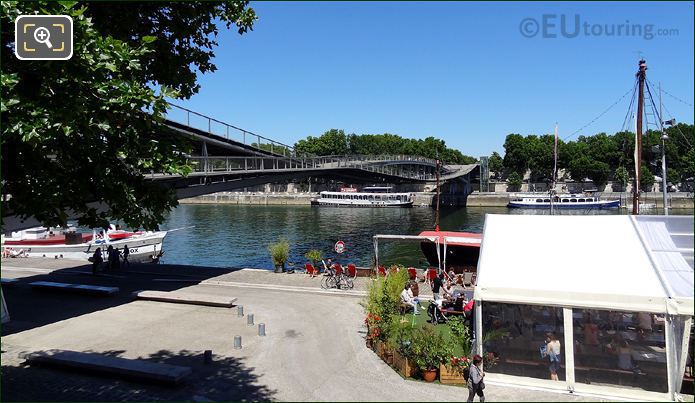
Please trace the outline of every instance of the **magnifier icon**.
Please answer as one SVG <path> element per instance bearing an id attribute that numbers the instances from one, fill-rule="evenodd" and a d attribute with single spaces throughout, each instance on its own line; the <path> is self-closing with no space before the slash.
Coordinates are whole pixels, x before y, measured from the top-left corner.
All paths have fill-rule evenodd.
<path id="1" fill-rule="evenodd" d="M 44 44 L 50 49 L 52 48 L 52 45 L 50 41 L 50 32 L 47 28 L 43 27 L 40 27 L 35 30 L 33 35 L 35 40 L 39 43 L 43 43 Z"/>

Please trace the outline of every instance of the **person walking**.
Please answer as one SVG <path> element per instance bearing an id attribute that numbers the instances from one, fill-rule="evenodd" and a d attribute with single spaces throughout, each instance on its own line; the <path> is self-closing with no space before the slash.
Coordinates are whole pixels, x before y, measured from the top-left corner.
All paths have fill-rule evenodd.
<path id="1" fill-rule="evenodd" d="M 441 300 L 440 291 L 440 290 L 443 286 L 444 273 L 440 273 L 434 280 L 432 286 L 433 297 L 435 301 L 437 301 Z"/>
<path id="2" fill-rule="evenodd" d="M 549 367 L 550 375 L 551 380 L 559 381 L 558 377 L 557 372 L 560 368 L 561 348 L 561 344 L 554 333 L 550 333 L 546 339 L 547 342 L 546 347 L 546 354 L 549 358 L 550 363 Z"/>
<path id="3" fill-rule="evenodd" d="M 484 371 L 481 369 L 482 361 L 483 361 L 481 356 L 476 354 L 473 358 L 473 365 L 470 366 L 469 371 L 469 375 L 468 384 L 469 394 L 467 402 L 472 402 L 476 394 L 478 395 L 481 403 L 485 403 L 485 397 L 483 391 L 485 387 L 483 379 L 485 375 Z"/>
<path id="4" fill-rule="evenodd" d="M 97 270 L 101 265 L 103 263 L 103 259 L 101 251 L 101 248 L 97 248 L 94 253 L 91 260 L 92 262 L 92 275 L 96 275 Z"/>
<path id="5" fill-rule="evenodd" d="M 123 252 L 123 264 L 125 268 L 126 264 L 129 268 L 129 260 L 128 260 L 130 252 L 129 253 L 129 249 L 127 245 L 124 245 Z"/>

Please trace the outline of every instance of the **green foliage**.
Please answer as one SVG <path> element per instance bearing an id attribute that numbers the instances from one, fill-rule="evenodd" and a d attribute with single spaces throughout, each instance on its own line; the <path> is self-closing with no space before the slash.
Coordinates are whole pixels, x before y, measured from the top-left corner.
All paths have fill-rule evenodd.
<path id="1" fill-rule="evenodd" d="M 626 168 L 622 166 L 621 166 L 616 169 L 616 170 L 614 174 L 614 181 L 618 182 L 621 186 L 624 189 L 627 185 L 629 181 L 629 174 Z"/>
<path id="2" fill-rule="evenodd" d="M 427 370 L 436 369 L 442 364 L 448 364 L 453 354 L 454 349 L 452 343 L 431 325 L 424 325 L 414 332 L 411 350 L 414 361 L 421 370 Z"/>
<path id="3" fill-rule="evenodd" d="M 406 318 L 397 315 L 392 317 L 388 332 L 389 336 L 388 343 L 403 356 L 409 358 L 413 358 L 412 349 L 412 344 L 415 331 L 411 323 L 411 321 Z"/>
<path id="4" fill-rule="evenodd" d="M 379 326 L 377 338 L 384 341 L 389 340 L 391 328 L 393 318 L 398 317 L 400 301 L 400 294 L 409 278 L 408 274 L 406 270 L 401 270 L 397 273 L 391 273 L 385 277 L 378 277 L 371 282 L 368 289 L 365 309 L 368 316 L 368 324 L 371 326 Z M 369 318 L 380 318 L 371 323 Z M 374 329 L 370 329 L 370 333 L 374 333 Z"/>
<path id="5" fill-rule="evenodd" d="M 256 17 L 244 1 L 217 3 L 144 3 L 138 4 L 41 2 L 2 2 L 0 25 L 9 28 L 2 33 L 2 103 L 0 144 L 2 149 L 2 195 L 11 195 L 4 211 L 24 218 L 33 216 L 46 226 L 65 225 L 70 213 L 84 226 L 105 227 L 112 220 L 121 221 L 132 227 L 156 228 L 170 209 L 178 204 L 174 192 L 144 177 L 149 172 L 184 175 L 191 171 L 184 157 L 190 146 L 170 133 L 161 123 L 167 106 L 166 98 L 191 96 L 197 89 L 195 68 L 202 72 L 215 70 L 211 60 L 217 21 L 236 24 L 244 32 Z M 73 18 L 74 44 L 73 58 L 68 61 L 20 61 L 13 55 L 14 39 L 9 30 L 18 14 L 67 14 Z"/>
<path id="6" fill-rule="evenodd" d="M 313 249 L 308 251 L 305 255 L 306 258 L 311 261 L 315 264 L 323 259 L 322 253 L 321 251 L 316 249 Z"/>
<path id="7" fill-rule="evenodd" d="M 497 152 L 493 152 L 491 156 L 489 157 L 488 162 L 489 171 L 492 173 L 495 178 L 499 178 L 502 171 L 504 167 L 502 158 Z"/>
<path id="8" fill-rule="evenodd" d="M 518 172 L 514 171 L 508 176 L 507 180 L 508 186 L 515 190 L 518 190 L 522 184 L 522 177 Z"/>
<path id="9" fill-rule="evenodd" d="M 619 167 L 626 167 L 628 175 L 634 174 L 634 150 L 635 134 L 628 132 L 619 132 L 612 135 L 601 133 L 591 136 L 579 136 L 576 141 L 564 142 L 558 141 L 558 169 L 567 170 L 573 180 L 580 181 L 587 178 L 592 180 L 597 187 L 603 186 L 609 178 L 611 172 L 615 172 Z M 547 181 L 552 173 L 554 135 L 530 135 L 525 137 L 518 134 L 509 134 L 504 142 L 505 154 L 503 161 L 503 168 L 506 173 L 516 172 L 522 175 L 529 169 L 532 181 Z M 677 173 L 668 177 L 676 183 L 694 176 L 695 154 L 691 145 L 695 129 L 694 125 L 679 124 L 666 130 L 669 138 L 666 142 L 666 155 L 669 167 Z M 648 167 L 656 167 L 652 172 L 661 176 L 658 169 L 661 152 L 660 131 L 650 130 L 643 134 L 642 149 L 642 165 Z"/>
<path id="10" fill-rule="evenodd" d="M 364 134 L 360 135 L 354 134 L 346 135 L 343 130 L 332 129 L 317 137 L 310 136 L 305 139 L 299 140 L 295 145 L 295 150 L 299 153 L 303 153 L 321 156 L 336 155 L 367 155 L 390 154 L 415 155 L 430 158 L 439 158 L 446 163 L 461 164 L 471 164 L 476 162 L 475 158 L 463 155 L 460 151 L 448 148 L 443 140 L 428 137 L 424 139 L 409 139 L 388 133 L 375 135 L 371 134 Z"/>
<path id="11" fill-rule="evenodd" d="M 449 318 L 448 323 L 451 330 L 452 338 L 454 343 L 461 348 L 463 352 L 463 356 L 469 357 L 471 356 L 472 348 L 470 329 L 465 323 L 464 319 L 459 316 Z"/>
<path id="12" fill-rule="evenodd" d="M 283 265 L 288 260 L 289 252 L 289 244 L 287 240 L 282 237 L 279 241 L 268 246 L 269 251 L 274 265 L 279 266 Z"/>
<path id="13" fill-rule="evenodd" d="M 655 181 L 653 173 L 646 166 L 642 165 L 640 172 L 640 184 L 641 190 L 646 191 L 651 191 L 653 185 Z"/>

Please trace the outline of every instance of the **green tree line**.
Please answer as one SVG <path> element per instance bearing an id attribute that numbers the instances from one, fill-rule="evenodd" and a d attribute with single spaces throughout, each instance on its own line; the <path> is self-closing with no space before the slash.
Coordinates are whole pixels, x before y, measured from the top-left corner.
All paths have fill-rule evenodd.
<path id="1" fill-rule="evenodd" d="M 410 139 L 389 133 L 379 134 L 345 134 L 344 130 L 332 129 L 317 137 L 310 136 L 297 142 L 294 146 L 297 153 L 306 153 L 320 156 L 331 155 L 377 155 L 390 154 L 413 155 L 431 158 L 438 158 L 448 164 L 471 164 L 477 162 L 476 158 L 463 154 L 457 150 L 447 147 L 445 141 L 430 136 L 424 139 Z"/>
<path id="2" fill-rule="evenodd" d="M 634 174 L 634 153 L 635 133 L 623 131 L 610 135 L 602 132 L 592 136 L 580 136 L 574 141 L 558 141 L 558 170 L 564 170 L 565 179 L 581 180 L 588 178 L 598 186 L 604 186 L 610 179 L 626 184 Z M 508 134 L 504 144 L 505 153 L 504 158 L 495 152 L 490 156 L 489 167 L 492 174 L 499 179 L 513 179 L 516 183 L 528 170 L 532 182 L 548 182 L 552 178 L 554 135 L 538 135 Z M 678 183 L 695 176 L 695 152 L 692 145 L 694 140 L 695 125 L 679 124 L 665 129 L 669 138 L 666 142 L 667 182 Z M 653 185 L 653 175 L 661 177 L 661 131 L 648 130 L 643 136 L 642 147 L 642 157 L 641 184 L 645 187 Z"/>

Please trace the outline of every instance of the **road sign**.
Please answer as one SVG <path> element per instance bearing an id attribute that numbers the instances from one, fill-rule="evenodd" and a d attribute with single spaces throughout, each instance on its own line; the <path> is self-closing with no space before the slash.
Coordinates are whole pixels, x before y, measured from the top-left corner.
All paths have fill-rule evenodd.
<path id="1" fill-rule="evenodd" d="M 345 250 L 345 244 L 344 242 L 339 240 L 340 241 L 337 241 L 335 245 L 335 249 L 336 253 L 343 253 Z"/>

